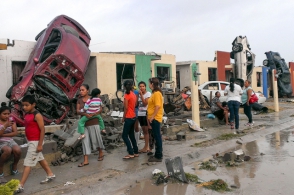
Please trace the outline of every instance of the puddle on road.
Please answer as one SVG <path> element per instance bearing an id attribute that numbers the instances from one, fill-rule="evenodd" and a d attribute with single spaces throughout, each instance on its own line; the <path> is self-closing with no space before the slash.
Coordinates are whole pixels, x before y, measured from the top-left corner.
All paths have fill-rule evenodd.
<path id="1" fill-rule="evenodd" d="M 243 162 L 239 167 L 226 167 L 224 164 L 215 171 L 198 170 L 200 162 L 196 162 L 184 167 L 185 172 L 196 174 L 201 180 L 208 181 L 212 179 L 222 179 L 230 185 L 234 185 L 238 187 L 231 192 L 226 192 L 225 194 L 240 194 L 244 195 L 261 194 L 271 194 L 275 195 L 280 194 L 293 194 L 293 187 L 294 173 L 293 169 L 294 165 L 294 131 L 286 130 L 285 131 L 277 132 L 265 136 L 255 141 L 249 142 L 245 144 L 236 146 L 232 151 L 242 148 L 246 155 L 251 156 L 251 160 L 247 162 Z M 123 193 L 118 194 L 135 195 L 139 194 L 150 195 L 171 195 L 214 194 L 224 194 L 202 188 L 203 187 L 198 187 L 194 184 L 170 183 L 165 185 L 161 184 L 158 186 L 154 185 L 152 180 L 142 180 L 134 188 L 124 189 Z"/>

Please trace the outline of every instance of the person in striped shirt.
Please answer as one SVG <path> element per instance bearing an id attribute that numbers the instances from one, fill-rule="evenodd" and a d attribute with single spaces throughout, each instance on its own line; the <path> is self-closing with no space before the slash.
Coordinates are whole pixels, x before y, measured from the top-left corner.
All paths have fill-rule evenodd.
<path id="1" fill-rule="evenodd" d="M 81 134 L 79 138 L 77 139 L 81 139 L 85 138 L 84 129 L 85 123 L 89 120 L 93 118 L 98 118 L 99 122 L 100 129 L 103 130 L 105 129 L 104 124 L 104 123 L 100 114 L 102 111 L 102 102 L 100 98 L 99 97 L 101 92 L 100 89 L 96 88 L 92 90 L 91 94 L 91 98 L 85 103 L 84 107 L 81 111 L 81 112 L 85 112 L 90 116 L 84 116 L 79 120 L 78 129 L 78 133 L 80 133 Z"/>

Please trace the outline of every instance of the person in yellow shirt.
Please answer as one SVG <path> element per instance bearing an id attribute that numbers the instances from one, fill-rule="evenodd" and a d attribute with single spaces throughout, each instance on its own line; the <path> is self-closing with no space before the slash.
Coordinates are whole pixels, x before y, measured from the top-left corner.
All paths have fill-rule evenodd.
<path id="1" fill-rule="evenodd" d="M 162 162 L 162 156 L 163 158 L 162 149 L 162 140 L 160 126 L 162 122 L 163 114 L 163 99 L 162 92 L 160 88 L 159 80 L 156 78 L 150 78 L 149 81 L 149 87 L 152 91 L 152 95 L 151 96 L 148 100 L 147 115 L 148 120 L 152 128 L 152 133 L 155 140 L 155 154 L 148 159 L 149 162 Z"/>

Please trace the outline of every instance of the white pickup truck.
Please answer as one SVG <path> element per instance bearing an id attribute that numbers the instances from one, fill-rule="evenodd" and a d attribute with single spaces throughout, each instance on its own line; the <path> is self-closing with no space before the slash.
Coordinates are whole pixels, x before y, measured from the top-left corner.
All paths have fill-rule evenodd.
<path id="1" fill-rule="evenodd" d="M 229 85 L 229 82 L 219 81 L 209 81 L 202 84 L 198 87 L 201 92 L 206 99 L 206 101 L 210 102 L 210 95 L 212 92 L 212 98 L 216 97 L 215 96 L 215 92 L 219 91 L 221 95 L 220 100 L 222 102 L 226 101 L 227 100 L 227 96 L 224 96 L 224 90 L 227 85 Z M 255 92 L 258 98 L 258 103 L 261 104 L 265 102 L 266 101 L 266 97 L 260 92 Z"/>

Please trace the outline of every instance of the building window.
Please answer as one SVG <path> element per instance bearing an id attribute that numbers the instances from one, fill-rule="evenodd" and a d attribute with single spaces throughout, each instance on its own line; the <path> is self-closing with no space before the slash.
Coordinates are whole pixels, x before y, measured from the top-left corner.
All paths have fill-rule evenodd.
<path id="1" fill-rule="evenodd" d="M 26 61 L 12 61 L 12 81 L 13 85 L 17 84 L 19 80 L 20 75 L 24 68 L 26 64 Z"/>
<path id="2" fill-rule="evenodd" d="M 261 87 L 262 85 L 262 73 L 260 72 L 256 72 L 257 86 L 257 87 Z"/>
<path id="3" fill-rule="evenodd" d="M 136 64 L 121 64 L 117 63 L 116 66 L 116 74 L 117 86 L 117 90 L 122 89 L 123 89 L 123 82 L 126 80 L 130 80 L 134 81 L 135 65 Z"/>
<path id="4" fill-rule="evenodd" d="M 159 79 L 159 80 L 170 81 L 170 75 L 169 77 L 170 73 L 170 67 L 166 67 L 158 66 L 156 68 L 157 73 L 156 77 L 160 78 Z"/>
<path id="5" fill-rule="evenodd" d="M 209 81 L 217 81 L 217 74 L 216 73 L 217 69 L 215 68 L 208 68 L 208 75 Z"/>

